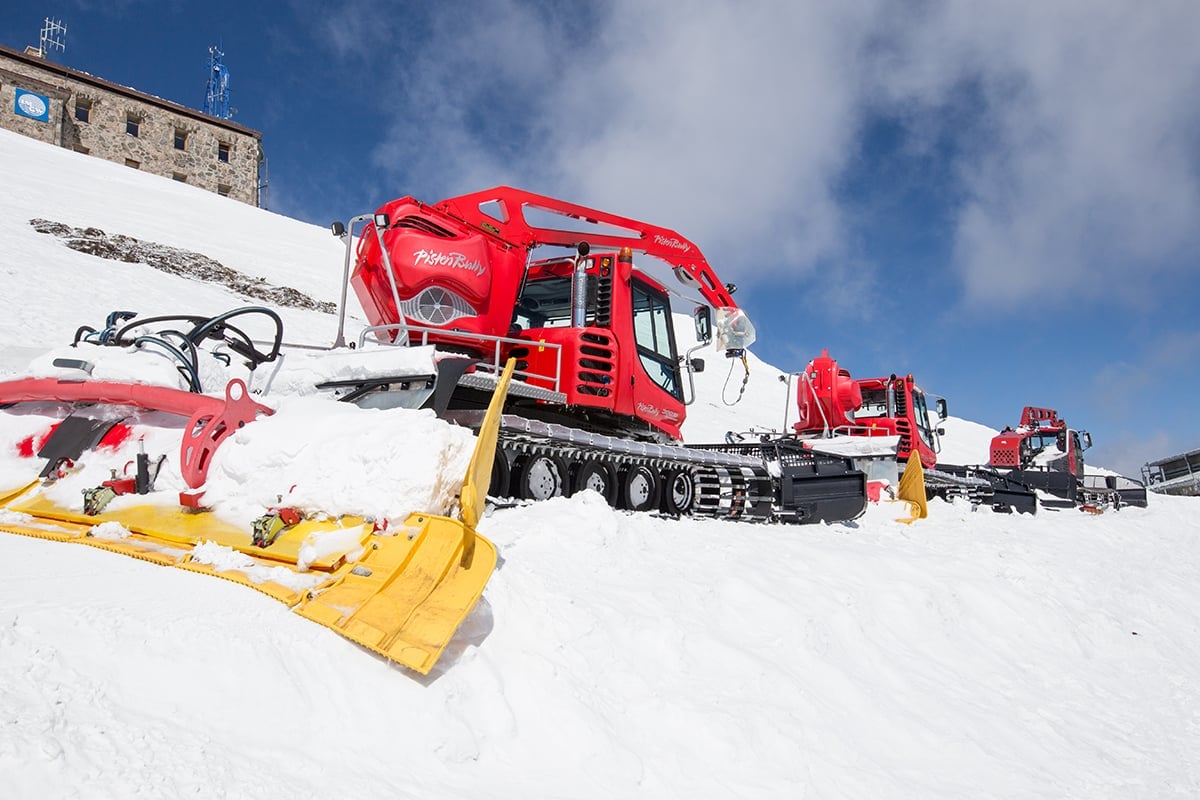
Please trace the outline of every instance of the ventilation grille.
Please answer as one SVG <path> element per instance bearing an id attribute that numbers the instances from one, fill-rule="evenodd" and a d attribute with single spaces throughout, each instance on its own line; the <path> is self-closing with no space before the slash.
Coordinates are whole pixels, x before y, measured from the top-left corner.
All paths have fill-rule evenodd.
<path id="1" fill-rule="evenodd" d="M 992 450 L 991 458 L 993 466 L 1000 467 L 1010 467 L 1014 468 L 1019 466 L 1019 461 L 1017 457 L 1017 453 L 1013 450 L 1005 449 Z"/>
<path id="2" fill-rule="evenodd" d="M 415 215 L 408 215 L 397 220 L 391 225 L 392 229 L 403 228 L 417 230 L 426 234 L 443 238 L 455 238 L 452 232 L 442 227 L 423 217 Z"/>
<path id="3" fill-rule="evenodd" d="M 453 292 L 442 287 L 433 286 L 423 290 L 412 298 L 401 302 L 400 307 L 401 314 L 408 319 L 431 325 L 443 325 L 459 318 L 467 316 L 475 316 L 478 312 L 467 301 Z"/>
<path id="4" fill-rule="evenodd" d="M 611 274 L 597 278 L 595 294 L 596 308 L 596 326 L 607 328 L 611 326 L 612 311 L 612 288 L 613 280 Z"/>
<path id="5" fill-rule="evenodd" d="M 912 451 L 912 433 L 911 426 L 907 419 L 899 417 L 896 420 L 896 431 L 900 438 L 897 451 L 901 454 L 906 454 Z M 898 400 L 898 407 L 902 402 Z"/>
<path id="6" fill-rule="evenodd" d="M 615 370 L 611 340 L 608 336 L 589 332 L 580 336 L 583 341 L 577 361 L 577 375 L 578 383 L 575 389 L 581 394 L 603 397 L 607 397 L 612 394 Z"/>

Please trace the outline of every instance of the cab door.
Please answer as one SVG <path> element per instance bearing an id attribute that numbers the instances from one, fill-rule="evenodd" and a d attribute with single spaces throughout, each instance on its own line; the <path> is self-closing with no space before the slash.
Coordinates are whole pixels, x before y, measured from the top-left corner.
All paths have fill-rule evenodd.
<path id="1" fill-rule="evenodd" d="M 630 285 L 633 334 L 636 354 L 631 366 L 633 413 L 642 420 L 661 428 L 673 438 L 680 438 L 679 428 L 684 418 L 681 373 L 674 336 L 669 298 L 666 293 L 634 277 Z"/>

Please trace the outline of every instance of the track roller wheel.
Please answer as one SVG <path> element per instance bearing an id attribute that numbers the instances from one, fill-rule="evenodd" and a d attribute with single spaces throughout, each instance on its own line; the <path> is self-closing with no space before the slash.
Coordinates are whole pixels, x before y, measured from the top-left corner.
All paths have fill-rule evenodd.
<path id="1" fill-rule="evenodd" d="M 488 492 L 492 497 L 507 497 L 511 496 L 510 480 L 512 471 L 508 457 L 503 451 L 498 450 L 495 454 Z"/>
<path id="2" fill-rule="evenodd" d="M 608 505 L 615 505 L 617 494 L 617 482 L 614 470 L 608 465 L 598 461 L 584 461 L 575 466 L 570 484 L 571 495 L 589 488 L 603 497 Z"/>
<path id="3" fill-rule="evenodd" d="M 534 454 L 523 457 L 519 462 L 513 480 L 512 490 L 519 498 L 538 501 L 560 496 L 564 493 L 566 470 L 565 465 L 558 457 L 546 454 Z"/>
<path id="4" fill-rule="evenodd" d="M 665 473 L 663 485 L 662 509 L 665 513 L 678 516 L 689 514 L 696 499 L 696 493 L 695 478 L 689 470 L 671 470 Z"/>
<path id="5" fill-rule="evenodd" d="M 634 465 L 629 467 L 623 472 L 620 483 L 619 506 L 624 509 L 641 512 L 657 509 L 659 501 L 660 482 L 658 476 L 648 467 L 644 465 Z"/>

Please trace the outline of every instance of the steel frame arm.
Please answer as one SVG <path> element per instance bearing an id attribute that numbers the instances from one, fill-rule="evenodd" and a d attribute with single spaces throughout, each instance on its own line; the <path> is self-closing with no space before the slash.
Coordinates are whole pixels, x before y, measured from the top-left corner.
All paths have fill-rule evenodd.
<path id="1" fill-rule="evenodd" d="M 675 231 L 636 220 L 507 186 L 498 187 L 447 199 L 435 204 L 436 209 L 472 227 L 486 232 L 509 244 L 529 249 L 543 245 L 574 247 L 584 240 L 593 248 L 630 248 L 665 261 L 676 270 L 676 275 L 681 281 L 697 287 L 707 301 L 715 307 L 737 308 L 737 304 L 696 245 Z M 602 224 L 624 229 L 628 234 L 579 231 L 537 226 L 530 223 L 525 216 L 525 208 L 533 208 L 594 224 Z M 483 206 L 496 204 L 500 216 L 483 212 Z"/>

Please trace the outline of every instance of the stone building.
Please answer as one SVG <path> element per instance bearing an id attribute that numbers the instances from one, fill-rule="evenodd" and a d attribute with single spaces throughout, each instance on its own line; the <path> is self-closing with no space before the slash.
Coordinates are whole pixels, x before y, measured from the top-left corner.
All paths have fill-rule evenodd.
<path id="1" fill-rule="evenodd" d="M 96 77 L 46 60 L 33 47 L 23 53 L 0 45 L 0 126 L 36 139 L 183 182 L 256 206 L 260 204 L 260 169 L 263 159 L 261 132 Z"/>

